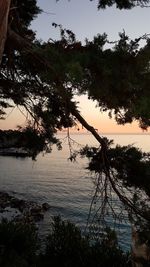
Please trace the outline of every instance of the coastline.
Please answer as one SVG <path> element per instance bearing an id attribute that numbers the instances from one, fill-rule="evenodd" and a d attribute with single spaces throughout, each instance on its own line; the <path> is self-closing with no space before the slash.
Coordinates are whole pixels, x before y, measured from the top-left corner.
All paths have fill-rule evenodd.
<path id="1" fill-rule="evenodd" d="M 40 221 L 44 219 L 44 216 L 47 210 L 48 211 L 50 209 L 50 205 L 47 203 L 39 204 L 35 202 L 21 199 L 9 194 L 9 193 L 2 191 L 0 191 L 0 220 L 1 222 L 4 218 L 5 219 L 9 221 L 21 222 L 28 223 L 35 223 Z"/>

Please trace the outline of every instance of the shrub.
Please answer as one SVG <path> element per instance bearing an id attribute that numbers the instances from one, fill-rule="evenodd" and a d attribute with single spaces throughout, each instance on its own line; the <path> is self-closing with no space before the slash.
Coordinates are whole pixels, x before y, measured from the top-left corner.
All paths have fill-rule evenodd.
<path id="1" fill-rule="evenodd" d="M 0 267 L 57 267 L 55 266 L 64 267 L 129 267 L 130 265 L 129 255 L 125 253 L 119 248 L 115 232 L 107 228 L 101 241 L 96 243 L 91 243 L 89 238 L 82 236 L 79 228 L 69 221 L 64 221 L 58 216 L 54 218 L 50 228 L 50 232 L 46 242 L 45 250 L 40 254 L 37 253 L 39 247 L 36 228 L 32 225 L 28 224 L 11 222 L 4 220 L 0 223 Z"/>
<path id="2" fill-rule="evenodd" d="M 46 253 L 41 258 L 42 266 L 48 267 L 49 266 L 53 267 L 57 266 L 66 267 L 83 267 L 87 266 L 92 267 L 121 267 L 130 266 L 129 255 L 125 253 L 120 249 L 118 245 L 116 236 L 112 230 L 106 228 L 106 234 L 104 238 L 99 242 L 91 244 L 88 238 L 82 236 L 80 230 L 75 225 L 68 221 L 62 221 L 60 217 L 54 217 L 54 219 L 51 226 L 51 230 L 49 235 L 47 239 L 46 249 Z"/>
<path id="3" fill-rule="evenodd" d="M 0 224 L 0 266 L 7 267 L 23 267 L 34 266 L 34 263 L 36 255 L 38 241 L 37 240 L 37 234 L 36 230 L 34 226 L 29 224 L 29 225 L 22 223 L 9 222 L 5 220 L 3 220 Z"/>

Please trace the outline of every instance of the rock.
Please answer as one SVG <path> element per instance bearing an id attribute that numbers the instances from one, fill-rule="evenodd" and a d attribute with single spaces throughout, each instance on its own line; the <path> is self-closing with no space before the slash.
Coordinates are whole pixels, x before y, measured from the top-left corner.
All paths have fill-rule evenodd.
<path id="1" fill-rule="evenodd" d="M 20 211 L 19 217 L 17 213 L 16 214 L 12 219 L 18 221 L 33 222 L 37 222 L 43 219 L 44 217 L 44 212 L 46 212 L 50 207 L 51 206 L 47 203 L 42 203 L 44 204 L 40 205 L 34 202 L 28 201 L 22 200 L 24 199 L 19 199 L 4 192 L 0 192 L 0 215 L 5 212 L 6 207 L 7 208 L 16 209 L 19 213 Z"/>
<path id="2" fill-rule="evenodd" d="M 1 192 L 0 193 L 0 208 L 4 209 L 5 208 L 9 206 L 11 197 L 7 194 L 9 193 Z"/>
<path id="3" fill-rule="evenodd" d="M 30 209 L 30 214 L 32 218 L 33 216 L 34 221 L 37 221 L 35 222 L 42 220 L 44 217 L 43 210 L 41 206 L 38 205 Z"/>
<path id="4" fill-rule="evenodd" d="M 42 207 L 40 206 L 36 206 L 30 209 L 31 214 L 41 213 L 42 211 Z"/>
<path id="5" fill-rule="evenodd" d="M 10 206 L 14 208 L 16 208 L 20 211 L 23 212 L 23 211 L 26 206 L 26 202 L 23 200 L 18 199 L 16 198 L 12 198 L 11 201 Z"/>
<path id="6" fill-rule="evenodd" d="M 50 209 L 50 205 L 47 203 L 43 203 L 42 206 L 43 211 L 46 211 Z"/>
<path id="7" fill-rule="evenodd" d="M 40 213 L 35 213 L 37 214 L 32 214 L 33 219 L 36 223 L 37 222 L 44 219 L 44 214 Z"/>

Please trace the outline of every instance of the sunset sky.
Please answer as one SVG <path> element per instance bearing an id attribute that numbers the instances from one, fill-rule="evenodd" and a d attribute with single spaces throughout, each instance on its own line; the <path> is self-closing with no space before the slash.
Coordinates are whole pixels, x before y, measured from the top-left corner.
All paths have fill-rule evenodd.
<path id="1" fill-rule="evenodd" d="M 40 7 L 44 12 L 38 16 L 38 18 L 33 22 L 31 26 L 37 33 L 37 38 L 44 40 L 48 40 L 50 38 L 55 39 L 59 39 L 59 31 L 52 27 L 52 22 L 62 24 L 64 28 L 71 29 L 76 35 L 77 40 L 84 42 L 85 38 L 92 39 L 95 34 L 105 32 L 107 33 L 110 41 L 118 40 L 118 33 L 124 30 L 131 38 L 135 38 L 146 33 L 150 33 L 150 8 L 135 8 L 131 10 L 125 11 L 116 10 L 115 7 L 104 10 L 97 11 L 97 1 L 81 0 L 59 0 L 56 4 L 56 0 L 37 0 Z M 100 113 L 98 108 L 95 108 L 96 103 L 89 101 L 86 96 L 82 96 L 78 101 L 80 100 L 79 109 L 88 122 L 91 124 L 101 132 L 106 133 L 110 132 L 113 133 L 143 133 L 136 123 L 130 125 L 122 126 L 118 126 L 114 120 L 110 120 L 107 114 Z M 5 121 L 0 120 L 0 128 L 3 129 L 14 128 L 19 124 L 25 123 L 25 118 L 21 112 L 14 109 L 12 113 L 10 109 L 8 117 Z"/>

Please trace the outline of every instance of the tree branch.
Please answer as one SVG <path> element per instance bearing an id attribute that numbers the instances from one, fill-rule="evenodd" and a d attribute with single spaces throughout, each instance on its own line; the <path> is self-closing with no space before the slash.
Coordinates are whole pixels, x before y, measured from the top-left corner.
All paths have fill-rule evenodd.
<path id="1" fill-rule="evenodd" d="M 9 12 L 10 8 L 11 0 L 1 0 L 0 3 L 0 65 L 1 63 L 4 50 L 5 43 L 7 36 L 8 19 Z"/>
<path id="2" fill-rule="evenodd" d="M 20 51 L 25 51 L 33 56 L 34 60 L 38 61 L 38 64 L 41 64 L 41 68 L 45 67 L 46 71 L 50 71 L 53 72 L 54 76 L 54 79 L 56 83 L 57 87 L 56 89 L 63 100 L 66 104 L 66 101 L 69 102 L 69 110 L 72 115 L 93 135 L 103 148 L 104 146 L 105 148 L 105 143 L 103 139 L 92 126 L 90 126 L 87 122 L 81 115 L 77 109 L 74 103 L 69 99 L 68 99 L 66 91 L 64 87 L 63 88 L 63 83 L 60 79 L 50 62 L 48 61 L 40 55 L 41 54 L 34 50 L 33 49 L 34 45 L 30 43 L 22 37 L 17 34 L 9 28 L 8 31 L 8 37 L 11 42 L 14 46 L 14 47 Z"/>
<path id="3" fill-rule="evenodd" d="M 109 166 L 109 162 L 107 158 L 107 150 L 106 152 L 107 145 L 104 140 L 91 125 L 88 124 L 86 120 L 82 117 L 75 104 L 70 98 L 67 93 L 66 89 L 63 85 L 63 79 L 62 81 L 59 75 L 53 67 L 52 63 L 42 56 L 42 53 L 40 53 L 40 50 L 35 50 L 36 46 L 25 39 L 13 31 L 9 28 L 8 31 L 8 39 L 11 43 L 13 47 L 21 53 L 24 52 L 32 57 L 35 63 L 34 64 L 38 63 L 37 65 L 43 70 L 47 72 L 51 72 L 53 73 L 54 83 L 55 88 L 57 92 L 62 99 L 63 102 L 68 104 L 67 105 L 68 110 L 85 128 L 86 129 L 93 135 L 100 145 L 102 150 L 103 162 L 105 166 L 105 172 L 108 179 L 114 192 L 117 194 L 121 201 L 136 213 L 137 213 L 142 217 L 148 220 L 150 219 L 146 217 L 141 212 L 139 209 L 135 208 L 133 204 L 126 198 L 128 197 L 123 197 L 117 188 L 111 176 Z"/>

